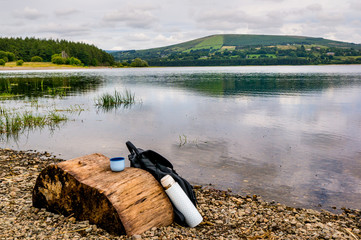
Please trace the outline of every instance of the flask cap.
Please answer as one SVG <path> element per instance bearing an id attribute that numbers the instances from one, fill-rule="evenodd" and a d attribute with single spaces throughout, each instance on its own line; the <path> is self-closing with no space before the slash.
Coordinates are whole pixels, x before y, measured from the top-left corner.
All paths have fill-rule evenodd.
<path id="1" fill-rule="evenodd" d="M 168 188 L 172 186 L 175 182 L 175 180 L 169 175 L 164 176 L 161 180 L 161 183 L 163 187 L 167 189 Z"/>

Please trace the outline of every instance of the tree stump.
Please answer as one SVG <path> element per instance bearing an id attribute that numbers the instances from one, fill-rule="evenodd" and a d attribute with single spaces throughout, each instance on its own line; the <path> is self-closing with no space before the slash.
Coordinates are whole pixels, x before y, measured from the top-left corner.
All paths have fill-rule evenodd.
<path id="1" fill-rule="evenodd" d="M 33 193 L 33 206 L 39 208 L 45 208 L 50 211 L 62 214 L 66 216 L 72 215 L 79 220 L 89 220 L 89 222 L 95 224 L 113 234 L 124 234 L 131 235 L 140 234 L 153 227 L 169 226 L 173 221 L 174 216 L 172 206 L 168 198 L 163 189 L 156 179 L 149 172 L 136 168 L 126 168 L 121 172 L 111 172 L 109 164 L 109 159 L 103 155 L 99 154 L 92 154 L 48 166 L 42 171 L 37 178 Z"/>

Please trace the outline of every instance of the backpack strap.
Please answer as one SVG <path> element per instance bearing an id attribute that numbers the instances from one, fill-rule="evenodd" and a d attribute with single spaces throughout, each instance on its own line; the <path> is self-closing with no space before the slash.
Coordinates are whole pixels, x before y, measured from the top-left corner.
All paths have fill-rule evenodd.
<path id="1" fill-rule="evenodd" d="M 128 149 L 131 154 L 134 153 L 138 156 L 140 155 L 140 153 L 138 149 L 129 141 L 128 142 L 127 140 L 126 145 Z"/>

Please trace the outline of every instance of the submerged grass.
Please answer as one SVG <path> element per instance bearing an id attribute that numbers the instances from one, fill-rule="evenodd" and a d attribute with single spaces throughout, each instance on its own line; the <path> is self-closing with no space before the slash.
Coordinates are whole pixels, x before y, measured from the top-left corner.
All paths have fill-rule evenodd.
<path id="1" fill-rule="evenodd" d="M 6 134 L 7 136 L 16 135 L 23 131 L 27 129 L 32 129 L 36 127 L 40 127 L 41 128 L 47 126 L 53 126 L 59 124 L 60 122 L 68 120 L 66 116 L 58 114 L 54 112 L 51 112 L 45 115 L 35 115 L 30 112 L 19 113 L 3 112 L 0 116 L 0 134 Z"/>
<path id="2" fill-rule="evenodd" d="M 25 104 L 16 104 L 16 107 L 9 107 L 12 100 L 4 100 L 0 102 L 0 142 L 12 138 L 13 138 L 16 142 L 20 134 L 26 133 L 30 130 L 42 129 L 46 127 L 51 131 L 61 126 L 61 123 L 68 121 L 68 113 L 80 113 L 85 110 L 78 104 L 70 106 L 64 109 L 57 109 L 55 103 L 50 106 L 48 100 L 45 104 L 40 104 L 38 99 L 30 98 L 22 102 Z M 63 114 L 64 111 L 67 115 Z"/>
<path id="3" fill-rule="evenodd" d="M 0 99 L 3 98 L 5 99 L 10 98 L 14 98 L 22 96 L 22 95 L 10 93 L 4 92 L 5 93 L 0 93 Z"/>
<path id="4" fill-rule="evenodd" d="M 74 104 L 76 105 L 71 105 L 67 108 L 63 109 L 60 109 L 56 108 L 55 111 L 58 112 L 63 112 L 76 113 L 80 114 L 82 112 L 86 110 L 79 104 Z"/>
<path id="5" fill-rule="evenodd" d="M 95 105 L 102 108 L 107 109 L 115 108 L 118 107 L 123 106 L 127 106 L 135 103 L 135 94 L 131 93 L 131 91 L 130 90 L 126 90 L 123 94 L 115 90 L 113 94 L 105 93 L 95 99 Z"/>

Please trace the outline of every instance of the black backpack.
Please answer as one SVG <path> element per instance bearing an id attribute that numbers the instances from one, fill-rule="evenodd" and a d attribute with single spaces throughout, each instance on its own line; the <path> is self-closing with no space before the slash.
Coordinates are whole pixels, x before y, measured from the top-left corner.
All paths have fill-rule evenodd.
<path id="1" fill-rule="evenodd" d="M 174 169 L 172 164 L 165 158 L 156 152 L 149 150 L 144 151 L 143 149 L 137 148 L 129 141 L 127 141 L 126 145 L 130 153 L 128 156 L 131 164 L 130 165 L 131 167 L 140 168 L 145 170 L 152 174 L 155 179 L 159 182 L 165 175 L 170 175 L 180 186 L 187 195 L 194 205 L 195 207 L 197 203 L 196 197 L 191 184 L 187 181 L 178 175 Z M 175 222 L 183 226 L 187 226 L 183 214 L 179 211 L 173 206 L 174 212 L 174 217 Z"/>

